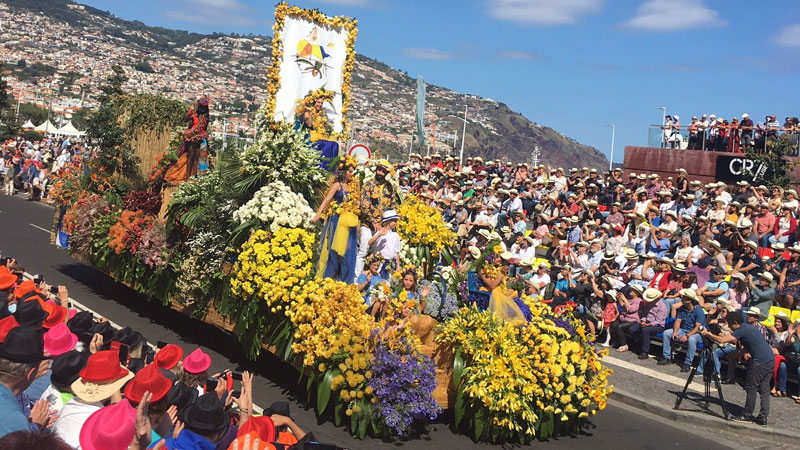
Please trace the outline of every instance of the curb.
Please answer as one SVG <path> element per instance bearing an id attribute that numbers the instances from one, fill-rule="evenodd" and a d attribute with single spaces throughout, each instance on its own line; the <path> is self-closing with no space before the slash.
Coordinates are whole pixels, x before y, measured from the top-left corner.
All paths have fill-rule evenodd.
<path id="1" fill-rule="evenodd" d="M 676 410 L 662 404 L 654 403 L 646 398 L 620 390 L 615 386 L 610 398 L 624 404 L 664 418 L 676 422 L 699 427 L 716 432 L 722 431 L 733 435 L 744 435 L 761 439 L 795 445 L 800 441 L 800 433 L 782 430 L 771 427 L 763 427 L 753 424 L 727 421 L 723 418 L 700 412 L 681 410 Z"/>

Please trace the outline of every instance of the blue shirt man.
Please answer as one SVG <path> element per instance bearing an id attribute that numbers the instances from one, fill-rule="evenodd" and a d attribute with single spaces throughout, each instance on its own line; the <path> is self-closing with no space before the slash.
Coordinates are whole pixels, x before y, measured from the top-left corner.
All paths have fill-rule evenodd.
<path id="1" fill-rule="evenodd" d="M 0 437 L 16 431 L 36 430 L 35 426 L 30 423 L 26 415 L 24 414 L 22 406 L 15 395 L 4 383 L 0 383 Z"/>

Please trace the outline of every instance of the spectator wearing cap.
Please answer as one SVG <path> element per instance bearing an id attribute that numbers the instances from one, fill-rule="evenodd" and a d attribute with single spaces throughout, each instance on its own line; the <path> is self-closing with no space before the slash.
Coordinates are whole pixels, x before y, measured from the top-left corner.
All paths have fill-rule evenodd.
<path id="1" fill-rule="evenodd" d="M 80 439 L 81 429 L 92 414 L 101 409 L 106 405 L 117 402 L 122 398 L 120 390 L 135 375 L 120 364 L 118 351 L 109 350 L 96 352 L 89 357 L 86 365 L 80 372 L 80 376 L 70 387 L 75 396 L 65 404 L 58 419 L 54 424 L 53 431 L 69 444 L 75 447 L 80 446 Z"/>
<path id="2" fill-rule="evenodd" d="M 171 381 L 163 375 L 159 367 L 154 364 L 149 364 L 139 371 L 131 381 L 125 387 L 124 394 L 134 407 L 138 406 L 144 398 L 145 393 L 149 393 L 148 417 L 151 426 L 153 442 L 157 442 L 162 436 L 166 436 L 171 429 L 173 424 L 166 412 L 169 404 L 167 396 L 173 385 Z"/>
<path id="3" fill-rule="evenodd" d="M 200 450 L 214 450 L 227 433 L 230 426 L 230 419 L 218 397 L 213 393 L 208 393 L 201 396 L 193 403 L 186 408 L 181 416 L 181 420 L 185 427 L 177 437 L 167 437 L 164 441 L 163 448 L 169 450 L 195 449 Z"/>
<path id="4" fill-rule="evenodd" d="M 703 341 L 699 333 L 701 326 L 705 326 L 705 312 L 697 304 L 697 295 L 692 289 L 682 289 L 680 293 L 682 306 L 677 311 L 676 319 L 672 328 L 664 331 L 663 336 L 662 358 L 658 362 L 659 365 L 666 365 L 671 363 L 671 348 L 673 340 L 687 345 L 688 349 L 680 372 L 688 372 L 696 352 L 697 345 Z"/>
<path id="5" fill-rule="evenodd" d="M 136 424 L 136 410 L 126 398 L 117 402 L 99 409 L 91 414 L 86 420 L 79 434 L 79 444 L 81 450 L 127 450 L 134 440 Z"/>
<path id="6" fill-rule="evenodd" d="M 715 267 L 711 272 L 712 278 L 696 291 L 698 303 L 703 307 L 710 306 L 714 302 L 719 299 L 727 300 L 729 285 L 724 279 L 727 271 L 721 267 Z"/>
<path id="7" fill-rule="evenodd" d="M 629 333 L 633 341 L 634 349 L 639 355 L 639 359 L 647 359 L 649 356 L 649 350 L 651 337 L 664 331 L 664 326 L 668 312 L 668 306 L 661 299 L 662 293 L 656 289 L 649 288 L 644 290 L 642 296 L 643 302 L 640 306 L 641 312 L 641 319 L 629 328 Z"/>
<path id="8" fill-rule="evenodd" d="M 50 362 L 44 355 L 44 343 L 42 334 L 39 329 L 28 326 L 19 326 L 9 331 L 4 342 L 0 346 L 0 437 L 16 431 L 38 430 L 48 425 L 51 415 L 46 401 L 42 400 L 36 402 L 30 410 L 30 415 L 26 412 L 18 398 L 36 379 L 42 376 L 47 372 Z"/>

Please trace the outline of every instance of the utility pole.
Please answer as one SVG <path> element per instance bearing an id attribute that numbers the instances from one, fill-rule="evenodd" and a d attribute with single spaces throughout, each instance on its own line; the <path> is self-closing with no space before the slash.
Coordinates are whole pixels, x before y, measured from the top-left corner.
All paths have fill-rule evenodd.
<path id="1" fill-rule="evenodd" d="M 664 135 L 664 131 L 666 112 L 666 107 L 660 106 L 659 106 L 655 108 L 661 110 L 662 110 L 662 121 L 661 125 L 662 127 L 660 132 L 661 138 L 661 147 L 664 148 L 666 147 L 665 142 Z"/>
<path id="2" fill-rule="evenodd" d="M 223 141 L 222 151 L 224 152 L 226 148 L 227 127 L 227 125 L 228 119 L 224 117 L 223 122 L 223 135 L 222 139 Z"/>

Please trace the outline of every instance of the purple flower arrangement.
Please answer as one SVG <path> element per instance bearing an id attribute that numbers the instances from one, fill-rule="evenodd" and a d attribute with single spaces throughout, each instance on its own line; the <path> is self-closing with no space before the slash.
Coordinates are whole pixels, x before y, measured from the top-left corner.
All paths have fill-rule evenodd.
<path id="1" fill-rule="evenodd" d="M 391 348 L 388 343 L 380 341 L 375 349 L 371 363 L 373 375 L 367 384 L 372 388 L 377 399 L 375 410 L 380 416 L 385 424 L 398 435 L 407 436 L 414 421 L 421 419 L 435 419 L 442 410 L 431 396 L 436 386 L 434 363 L 430 358 L 414 350 L 405 337 L 401 337 Z"/>
<path id="2" fill-rule="evenodd" d="M 556 317 L 548 317 L 553 321 L 555 325 L 563 329 L 568 332 L 571 337 L 576 335 L 575 329 L 568 319 L 564 318 Z"/>

